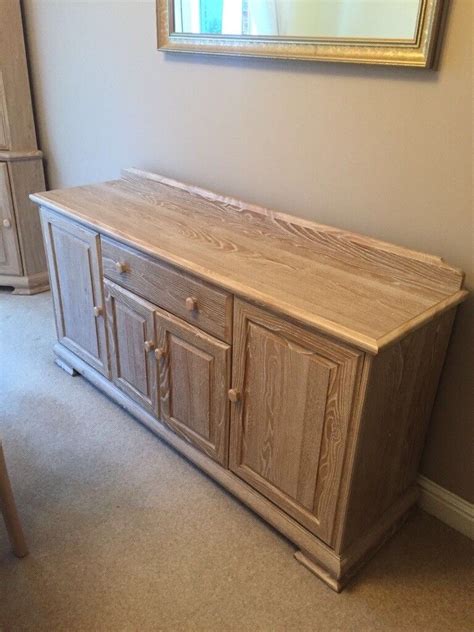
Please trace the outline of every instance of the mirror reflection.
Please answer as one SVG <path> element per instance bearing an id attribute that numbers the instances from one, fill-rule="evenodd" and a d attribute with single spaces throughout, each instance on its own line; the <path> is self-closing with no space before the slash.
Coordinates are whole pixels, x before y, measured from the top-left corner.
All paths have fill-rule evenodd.
<path id="1" fill-rule="evenodd" d="M 174 32 L 179 33 L 243 36 L 273 36 L 291 38 L 321 38 L 411 40 L 415 39 L 422 0 L 172 0 L 174 12 Z"/>

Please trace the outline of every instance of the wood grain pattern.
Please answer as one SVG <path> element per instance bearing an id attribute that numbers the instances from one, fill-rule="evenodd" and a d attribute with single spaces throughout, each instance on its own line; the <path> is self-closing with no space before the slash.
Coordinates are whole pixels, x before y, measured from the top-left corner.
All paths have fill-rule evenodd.
<path id="1" fill-rule="evenodd" d="M 100 262 L 100 241 L 97 234 L 79 225 L 67 221 L 53 214 L 42 211 L 43 232 L 48 254 L 48 263 L 53 297 L 58 338 L 63 344 L 104 374 L 109 375 L 105 321 L 103 316 L 96 318 L 94 314 L 94 306 L 103 307 L 104 302 L 103 298 Z"/>
<path id="2" fill-rule="evenodd" d="M 158 257 L 229 291 L 310 325 L 373 353 L 391 342 L 390 334 L 414 318 L 432 318 L 428 311 L 443 300 L 458 302 L 464 298 L 462 273 L 444 263 L 441 259 L 406 250 L 349 233 L 255 207 L 157 177 L 128 173 L 122 180 L 35 195 L 33 199 L 74 217 L 104 234 L 134 246 L 144 252 Z"/>
<path id="3" fill-rule="evenodd" d="M 0 163 L 0 274 L 19 275 L 23 275 L 23 268 L 17 235 L 16 222 L 7 165 L 4 163 Z M 2 283 L 0 275 L 0 285 Z"/>
<path id="4" fill-rule="evenodd" d="M 42 158 L 40 157 L 23 160 L 8 161 L 7 163 L 17 224 L 18 236 L 22 257 L 25 276 L 29 277 L 46 272 L 47 267 L 41 230 L 41 223 L 37 207 L 29 199 L 29 193 L 45 186 Z"/>
<path id="5" fill-rule="evenodd" d="M 461 273 L 440 260 L 252 207 L 157 177 L 128 174 L 120 181 L 45 195 L 62 201 L 60 214 L 43 208 L 42 213 L 60 343 L 54 348 L 63 365 L 78 371 L 228 488 L 300 547 L 299 560 L 338 591 L 366 558 L 396 529 L 416 501 L 415 478 L 428 421 L 454 317 L 455 305 L 464 298 Z M 104 271 L 113 380 L 106 379 L 108 363 L 101 283 Z"/>
<path id="6" fill-rule="evenodd" d="M 103 238 L 102 249 L 104 275 L 120 285 L 193 324 L 229 343 L 232 335 L 232 296 L 218 288 L 210 286 L 178 269 L 152 259 L 120 244 Z M 189 297 L 196 303 L 195 308 L 190 311 L 188 301 Z"/>
<path id="7" fill-rule="evenodd" d="M 22 23 L 20 0 L 2 0 L 0 11 L 0 158 L 2 169 L 0 180 L 0 207 L 4 206 L 4 197 L 10 197 L 12 209 L 0 209 L 0 213 L 12 213 L 11 226 L 0 235 L 0 285 L 13 287 L 16 294 L 32 294 L 48 289 L 46 263 L 38 211 L 29 199 L 29 193 L 45 188 L 41 153 L 37 148 Z M 1 242 L 7 242 L 9 266 L 4 259 L 5 244 Z M 4 170 L 8 171 L 8 186 L 5 182 Z"/>
<path id="8" fill-rule="evenodd" d="M 241 400 L 232 406 L 230 456 L 230 468 L 326 542 L 331 543 L 338 491 L 344 457 L 347 432 L 351 417 L 353 394 L 363 357 L 361 353 L 284 321 L 242 301 L 235 300 L 235 336 L 233 350 L 233 388 L 241 392 Z"/>
<path id="9" fill-rule="evenodd" d="M 3 516 L 13 551 L 16 556 L 21 558 L 28 554 L 28 550 L 21 523 L 14 498 L 13 492 L 8 474 L 5 458 L 1 441 L 0 442 L 0 509 Z"/>
<path id="10" fill-rule="evenodd" d="M 427 428 L 445 356 L 455 314 L 454 308 L 440 318 L 411 333 L 401 341 L 370 360 L 370 369 L 357 445 L 352 443 L 352 449 L 356 449 L 344 524 L 337 541 L 336 550 L 344 550 L 362 535 L 369 527 L 404 491 L 415 483 Z M 341 497 L 341 507 L 346 502 Z"/>
<path id="11" fill-rule="evenodd" d="M 416 501 L 416 492 L 412 487 L 383 515 L 361 539 L 344 554 L 337 553 L 276 505 L 230 471 L 222 467 L 206 454 L 152 416 L 134 401 L 128 397 L 111 382 L 86 363 L 60 344 L 56 344 L 54 349 L 57 356 L 73 368 L 158 436 L 172 446 L 265 520 L 297 546 L 316 563 L 321 572 L 316 573 L 331 589 L 336 589 L 336 584 L 342 587 L 346 581 L 394 531 L 406 517 L 407 513 Z"/>
<path id="12" fill-rule="evenodd" d="M 3 74 L 0 68 L 0 150 L 8 150 L 11 144 L 10 137 L 7 114 L 7 108 L 5 91 L 3 79 Z"/>
<path id="13" fill-rule="evenodd" d="M 36 149 L 36 136 L 34 124 L 28 72 L 24 40 L 20 0 L 2 0 L 1 5 L 0 34 L 0 64 L 3 81 L 4 93 L 4 104 L 3 111 L 4 127 L 7 131 L 7 143 L 3 144 L 4 148 L 12 150 Z"/>
<path id="14" fill-rule="evenodd" d="M 109 281 L 105 280 L 104 284 L 109 350 L 111 362 L 111 373 L 114 383 L 151 413 L 158 415 L 158 382 L 155 356 L 152 352 L 154 348 L 146 349 L 145 344 L 156 340 L 154 320 L 154 306 Z"/>
<path id="15" fill-rule="evenodd" d="M 333 576 L 340 577 L 341 558 L 327 545 L 316 537 L 290 516 L 230 471 L 222 466 L 184 437 L 151 415 L 92 367 L 61 344 L 56 343 L 54 350 L 55 354 L 72 367 L 93 384 L 157 435 L 171 445 L 259 515 L 298 546 L 314 555 Z"/>
<path id="16" fill-rule="evenodd" d="M 187 440 L 196 445 L 212 458 L 223 464 L 227 464 L 229 412 L 227 394 L 230 382 L 230 346 L 216 339 L 160 309 L 155 312 L 157 335 L 157 347 L 161 352 L 159 364 L 160 402 L 160 416 L 162 421 Z"/>

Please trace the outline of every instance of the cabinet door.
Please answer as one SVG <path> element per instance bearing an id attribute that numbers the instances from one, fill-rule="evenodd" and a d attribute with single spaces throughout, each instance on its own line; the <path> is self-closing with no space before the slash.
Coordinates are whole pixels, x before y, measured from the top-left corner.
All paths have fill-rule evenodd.
<path id="1" fill-rule="evenodd" d="M 146 301 L 125 290 L 112 282 L 105 280 L 105 291 L 108 337 L 111 362 L 112 378 L 115 384 L 152 414 L 158 415 L 157 376 L 156 366 L 157 362 L 154 353 L 155 345 L 154 306 Z"/>
<path id="2" fill-rule="evenodd" d="M 103 374 L 108 375 L 107 347 L 100 265 L 100 242 L 98 234 L 72 221 L 68 220 L 42 209 L 42 222 L 55 309 L 55 314 L 59 341 L 77 355 Z"/>
<path id="3" fill-rule="evenodd" d="M 156 355 L 159 360 L 160 415 L 163 422 L 176 432 L 198 447 L 215 460 L 223 464 L 227 464 L 228 422 L 229 405 L 228 398 L 228 391 L 230 379 L 230 346 L 222 342 L 162 310 L 156 309 L 157 346 Z"/>
<path id="4" fill-rule="evenodd" d="M 241 301 L 235 301 L 234 321 L 233 376 L 230 451 L 230 469 L 324 541 L 329 542 L 332 534 L 354 393 L 362 365 L 362 354 Z"/>
<path id="5" fill-rule="evenodd" d="M 15 219 L 7 165 L 4 163 L 0 163 L 0 274 L 21 275 L 23 270 L 21 260 L 19 246 L 17 236 Z"/>

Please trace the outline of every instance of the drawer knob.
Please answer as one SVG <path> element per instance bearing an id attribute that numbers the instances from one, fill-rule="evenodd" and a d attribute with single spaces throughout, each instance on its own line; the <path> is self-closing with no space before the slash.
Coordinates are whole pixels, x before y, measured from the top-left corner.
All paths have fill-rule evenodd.
<path id="1" fill-rule="evenodd" d="M 103 308 L 98 306 L 94 306 L 93 311 L 96 318 L 102 315 L 103 313 Z"/>
<path id="2" fill-rule="evenodd" d="M 192 297 L 187 297 L 185 302 L 186 304 L 186 309 L 189 311 L 193 311 L 197 310 L 198 304 L 198 302 L 196 298 Z"/>
<path id="3" fill-rule="evenodd" d="M 128 268 L 126 263 L 118 261 L 115 263 L 115 267 L 118 273 L 122 274 L 126 272 Z"/>
<path id="4" fill-rule="evenodd" d="M 230 389 L 228 392 L 228 396 L 230 401 L 234 403 L 240 401 L 241 397 L 241 392 L 236 389 Z"/>
<path id="5" fill-rule="evenodd" d="M 152 341 L 145 341 L 144 344 L 144 348 L 147 353 L 151 351 L 155 348 L 155 343 Z"/>
<path id="6" fill-rule="evenodd" d="M 11 228 L 11 221 L 9 219 L 5 218 L 2 223 L 4 228 Z"/>
<path id="7" fill-rule="evenodd" d="M 155 350 L 155 356 L 157 360 L 161 360 L 165 355 L 166 353 L 164 348 L 159 348 Z"/>

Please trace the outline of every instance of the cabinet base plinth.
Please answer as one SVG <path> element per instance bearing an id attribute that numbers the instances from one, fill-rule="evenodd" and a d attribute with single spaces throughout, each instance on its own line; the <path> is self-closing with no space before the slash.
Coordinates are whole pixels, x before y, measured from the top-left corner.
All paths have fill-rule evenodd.
<path id="1" fill-rule="evenodd" d="M 294 555 L 295 559 L 325 583 L 333 590 L 338 593 L 343 589 L 344 583 L 336 578 L 313 559 L 301 550 L 297 550 Z"/>
<path id="2" fill-rule="evenodd" d="M 55 358 L 55 362 L 57 366 L 58 366 L 71 376 L 73 377 L 79 375 L 79 373 L 71 366 L 66 362 L 59 357 L 57 355 Z"/>
<path id="3" fill-rule="evenodd" d="M 42 273 L 29 276 L 22 276 L 6 275 L 0 274 L 0 287 L 9 287 L 13 288 L 12 294 L 19 295 L 31 295 L 47 291 L 50 289 L 49 280 L 47 272 Z"/>

